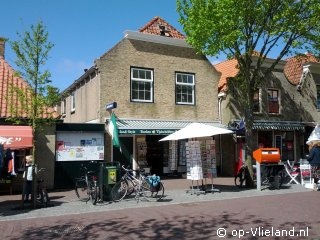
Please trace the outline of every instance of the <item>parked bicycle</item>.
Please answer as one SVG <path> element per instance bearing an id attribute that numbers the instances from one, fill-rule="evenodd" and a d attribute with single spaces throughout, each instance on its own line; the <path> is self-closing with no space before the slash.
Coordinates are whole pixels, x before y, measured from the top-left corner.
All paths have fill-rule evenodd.
<path id="1" fill-rule="evenodd" d="M 164 187 L 159 178 L 158 184 L 152 184 L 151 180 L 153 176 L 149 176 L 145 174 L 144 169 L 136 170 L 136 171 L 126 168 L 122 165 L 122 169 L 125 173 L 117 183 L 112 187 L 111 192 L 111 196 L 113 201 L 121 201 L 125 197 L 130 195 L 135 191 L 135 198 L 138 202 L 140 200 L 140 196 L 147 200 L 154 200 L 158 201 L 162 199 L 164 195 Z M 136 177 L 134 174 L 135 171 Z"/>
<path id="2" fill-rule="evenodd" d="M 45 174 L 46 170 L 45 168 L 41 168 L 37 170 L 37 168 L 36 167 L 37 181 L 37 191 L 36 196 L 37 204 L 43 206 L 43 207 L 47 207 L 50 200 L 48 194 L 44 178 L 43 177 Z"/>
<path id="3" fill-rule="evenodd" d="M 88 202 L 90 199 L 92 203 L 94 206 L 100 198 L 100 187 L 99 187 L 97 174 L 93 171 L 88 171 L 87 167 L 82 164 L 81 165 L 81 170 L 84 174 L 80 177 L 75 179 L 75 191 L 78 198 L 82 201 Z"/>
<path id="4" fill-rule="evenodd" d="M 246 185 L 246 179 L 248 179 L 249 170 L 246 164 L 244 163 L 239 170 L 234 179 L 235 185 L 241 188 Z M 261 185 L 268 186 L 272 187 L 276 185 L 275 182 L 275 176 L 271 174 L 267 171 L 262 171 L 261 174 Z M 278 187 L 281 187 L 283 180 L 285 174 L 283 170 L 280 170 L 278 173 Z M 253 180 L 255 185 L 257 184 L 257 180 L 256 167 L 257 166 L 253 165 Z"/>

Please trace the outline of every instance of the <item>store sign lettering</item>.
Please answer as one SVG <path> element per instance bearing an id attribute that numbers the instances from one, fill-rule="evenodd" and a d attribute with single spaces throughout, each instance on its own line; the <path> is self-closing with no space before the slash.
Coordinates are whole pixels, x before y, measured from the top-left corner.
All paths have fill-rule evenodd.
<path id="1" fill-rule="evenodd" d="M 119 134 L 123 134 L 140 135 L 167 135 L 175 132 L 177 130 L 167 129 L 119 129 Z"/>
<path id="2" fill-rule="evenodd" d="M 23 139 L 22 138 L 18 137 L 0 137 L 0 144 L 10 145 L 15 142 L 19 142 Z"/>

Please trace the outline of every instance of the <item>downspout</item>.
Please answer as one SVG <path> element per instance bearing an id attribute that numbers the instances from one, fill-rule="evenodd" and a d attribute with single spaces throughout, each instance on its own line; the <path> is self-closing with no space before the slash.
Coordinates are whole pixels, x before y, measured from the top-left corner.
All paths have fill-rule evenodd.
<path id="1" fill-rule="evenodd" d="M 221 91 L 218 95 L 218 113 L 219 121 L 222 125 L 222 115 L 221 106 L 222 100 L 224 100 L 226 96 L 226 93 L 223 91 Z M 223 169 L 222 152 L 221 135 L 219 135 L 219 143 L 220 159 L 220 174 L 221 174 Z"/>

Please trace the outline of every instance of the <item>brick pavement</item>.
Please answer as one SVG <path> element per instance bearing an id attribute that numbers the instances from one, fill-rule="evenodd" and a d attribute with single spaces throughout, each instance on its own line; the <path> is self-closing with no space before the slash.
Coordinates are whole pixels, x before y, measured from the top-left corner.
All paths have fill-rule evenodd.
<path id="1" fill-rule="evenodd" d="M 310 190 L 294 184 L 285 186 L 278 190 L 272 190 L 266 189 L 262 191 L 258 191 L 255 189 L 240 189 L 234 186 L 233 182 L 233 178 L 216 178 L 214 181 L 214 187 L 220 189 L 220 193 L 216 192 L 198 195 L 196 194 L 187 193 L 186 190 L 190 189 L 191 181 L 184 179 L 173 179 L 163 180 L 165 188 L 165 198 L 159 202 L 149 202 L 141 200 L 138 204 L 134 198 L 124 199 L 123 201 L 116 203 L 105 201 L 94 206 L 89 201 L 88 203 L 82 202 L 77 199 L 73 190 L 57 191 L 49 193 L 52 206 L 47 208 L 32 209 L 26 205 L 24 209 L 20 209 L 21 199 L 21 195 L 10 195 L 0 196 L 0 221 L 26 219 L 48 216 L 56 216 L 86 213 L 90 213 L 131 208 L 136 208 L 171 205 L 184 203 L 203 202 L 217 200 L 233 199 L 257 196 L 277 195 L 290 193 L 303 192 L 310 192 Z"/>
<path id="2" fill-rule="evenodd" d="M 99 211 L 76 214 L 71 214 L 55 216 L 5 221 L 0 221 L 1 239 L 11 240 L 26 239 L 40 240 L 45 239 L 75 239 L 132 240 L 139 239 L 172 240 L 181 239 L 185 240 L 246 239 L 315 239 L 320 239 L 320 224 L 318 207 L 312 207 L 319 198 L 319 192 L 309 191 L 271 194 L 264 195 L 207 201 L 201 201 L 144 207 L 129 208 L 105 211 L 98 206 Z M 226 234 L 224 238 L 218 237 L 217 233 Z"/>

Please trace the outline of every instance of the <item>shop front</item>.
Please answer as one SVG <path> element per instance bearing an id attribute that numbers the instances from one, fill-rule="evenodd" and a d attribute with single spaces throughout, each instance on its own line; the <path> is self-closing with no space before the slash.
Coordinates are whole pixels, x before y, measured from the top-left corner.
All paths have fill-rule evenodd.
<path id="1" fill-rule="evenodd" d="M 176 141 L 158 141 L 161 139 L 185 127 L 193 122 L 190 121 L 183 121 L 147 120 L 118 119 L 117 124 L 120 140 L 125 149 L 121 149 L 121 153 L 118 148 L 113 148 L 113 159 L 121 162 L 121 164 L 133 166 L 133 169 L 143 168 L 150 172 L 150 173 L 162 176 L 183 176 L 187 171 L 186 145 L 187 139 L 184 139 Z M 202 122 L 215 126 L 223 126 L 218 122 Z"/>
<path id="2" fill-rule="evenodd" d="M 31 126 L 23 126 L 1 125 L 0 128 L 0 167 L 1 165 L 0 180 L 1 190 L 12 193 L 12 191 L 21 190 L 22 188 L 22 174 L 24 170 L 25 164 L 25 156 L 30 154 L 33 146 L 33 134 Z"/>
<path id="3" fill-rule="evenodd" d="M 302 123 L 298 122 L 280 121 L 255 121 L 253 125 L 254 138 L 257 148 L 278 148 L 280 152 L 281 161 L 297 161 L 303 157 L 304 151 L 304 139 L 305 139 L 304 135 L 305 127 Z M 245 144 L 245 128 L 243 128 L 242 131 L 237 131 L 237 146 L 236 144 L 237 153 L 235 163 L 235 172 L 238 170 L 244 160 L 245 156 L 244 148 Z M 235 125 L 239 124 L 240 120 L 235 122 L 234 126 Z"/>

